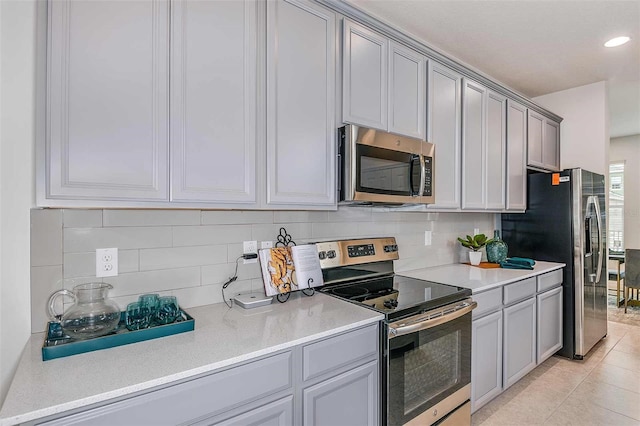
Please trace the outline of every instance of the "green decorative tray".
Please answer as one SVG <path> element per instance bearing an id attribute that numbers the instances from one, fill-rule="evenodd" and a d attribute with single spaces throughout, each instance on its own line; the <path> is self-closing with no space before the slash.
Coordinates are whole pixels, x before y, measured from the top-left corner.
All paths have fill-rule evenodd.
<path id="1" fill-rule="evenodd" d="M 153 339 L 172 335 L 194 330 L 195 320 L 182 309 L 180 315 L 176 321 L 170 324 L 152 326 L 148 328 L 134 331 L 129 331 L 126 327 L 124 321 L 125 312 L 121 312 L 121 317 L 117 328 L 113 333 L 92 339 L 82 340 L 76 340 L 64 334 L 59 322 L 48 322 L 46 334 L 42 349 L 42 357 L 43 361 L 119 346 Z"/>

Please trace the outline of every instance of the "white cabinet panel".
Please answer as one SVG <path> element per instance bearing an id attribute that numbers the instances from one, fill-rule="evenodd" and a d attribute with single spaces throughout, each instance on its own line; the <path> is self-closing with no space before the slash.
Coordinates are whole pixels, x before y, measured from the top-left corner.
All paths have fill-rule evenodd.
<path id="1" fill-rule="evenodd" d="M 559 138 L 560 140 L 559 131 L 559 124 L 546 118 L 544 130 L 543 147 L 542 154 L 543 152 L 543 162 L 548 169 L 558 171 L 560 170 L 560 155 Z"/>
<path id="2" fill-rule="evenodd" d="M 486 173 L 486 208 L 501 210 L 505 208 L 505 188 L 506 182 L 505 178 L 506 160 L 506 98 L 493 92 L 488 92 L 487 105 Z"/>
<path id="3" fill-rule="evenodd" d="M 506 189 L 506 209 L 510 211 L 524 211 L 526 208 L 526 187 L 527 183 L 526 166 L 527 126 L 527 108 L 511 100 L 508 100 L 507 107 L 507 153 L 506 172 L 507 176 Z"/>
<path id="4" fill-rule="evenodd" d="M 425 140 L 425 123 L 426 119 L 425 108 L 426 90 L 425 92 L 426 66 L 427 61 L 424 56 L 395 42 L 391 41 L 389 47 L 390 56 L 389 61 L 389 78 L 388 131 Z"/>
<path id="5" fill-rule="evenodd" d="M 169 5 L 168 1 L 147 1 L 125 2 L 97 1 L 88 2 L 59 0 L 49 2 L 48 78 L 46 155 L 48 163 L 46 197 L 65 199 L 167 200 L 168 196 L 168 111 Z"/>
<path id="6" fill-rule="evenodd" d="M 383 130 L 387 130 L 388 52 L 388 40 L 384 37 L 345 18 L 343 36 L 343 121 L 358 124 Z"/>
<path id="7" fill-rule="evenodd" d="M 463 128 L 462 151 L 462 209 L 484 209 L 486 204 L 485 180 L 486 166 L 486 105 L 487 89 L 473 82 L 465 80 L 463 98 Z"/>
<path id="8" fill-rule="evenodd" d="M 171 119 L 172 187 L 171 200 L 176 201 L 202 201 L 256 203 L 256 198 L 256 92 L 257 69 L 256 1 L 250 0 L 229 2 L 186 0 L 172 3 Z"/>
<path id="9" fill-rule="evenodd" d="M 527 164 L 534 167 L 554 171 L 560 171 L 560 128 L 558 123 L 543 116 L 533 111 L 529 110 L 528 115 L 528 153 Z"/>
<path id="10" fill-rule="evenodd" d="M 336 205 L 335 130 L 335 13 L 314 3 L 296 0 L 267 2 L 267 112 L 267 202 L 270 206 L 287 205 Z"/>
<path id="11" fill-rule="evenodd" d="M 457 209 L 461 207 L 460 191 L 461 162 L 462 76 L 446 67 L 430 60 L 429 68 L 428 113 L 428 141 L 435 144 L 437 163 L 435 167 L 435 184 L 436 204 L 427 206 L 431 208 L 438 208 Z"/>

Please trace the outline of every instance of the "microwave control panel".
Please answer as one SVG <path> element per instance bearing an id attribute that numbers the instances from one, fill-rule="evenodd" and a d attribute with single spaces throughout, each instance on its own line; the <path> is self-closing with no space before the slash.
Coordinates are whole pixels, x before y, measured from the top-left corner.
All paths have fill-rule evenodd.
<path id="1" fill-rule="evenodd" d="M 425 179 L 423 191 L 423 196 L 433 196 L 432 184 L 433 180 L 433 157 L 424 156 L 425 172 Z"/>

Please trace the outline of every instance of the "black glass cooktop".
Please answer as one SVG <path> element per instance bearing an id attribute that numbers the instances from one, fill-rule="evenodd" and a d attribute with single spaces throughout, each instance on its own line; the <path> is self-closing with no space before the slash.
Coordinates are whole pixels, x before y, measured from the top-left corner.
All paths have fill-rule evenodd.
<path id="1" fill-rule="evenodd" d="M 396 319 L 422 312 L 464 299 L 471 296 L 471 290 L 465 288 L 443 284 L 396 275 L 390 275 L 383 277 L 365 279 L 323 286 L 320 291 L 370 308 L 385 314 L 387 320 Z"/>

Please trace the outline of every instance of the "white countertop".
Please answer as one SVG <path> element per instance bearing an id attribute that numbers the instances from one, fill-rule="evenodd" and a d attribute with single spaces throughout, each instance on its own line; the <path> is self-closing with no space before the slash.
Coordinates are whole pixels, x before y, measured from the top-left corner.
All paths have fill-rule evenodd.
<path id="1" fill-rule="evenodd" d="M 566 264 L 540 261 L 537 260 L 533 270 L 509 269 L 498 268 L 486 269 L 466 264 L 453 264 L 396 273 L 399 275 L 472 289 L 472 293 L 479 293 L 503 285 L 562 268 Z"/>
<path id="2" fill-rule="evenodd" d="M 243 361 L 376 322 L 384 318 L 382 314 L 320 293 L 307 297 L 295 292 L 287 303 L 282 304 L 275 301 L 269 306 L 246 310 L 236 306 L 231 309 L 222 304 L 186 309 L 195 320 L 195 331 L 147 341 L 43 362 L 41 356 L 44 333 L 33 334 L 25 347 L 16 373 L 0 414 L 0 426 L 16 424 L 119 397 L 203 373 L 210 372 Z"/>

